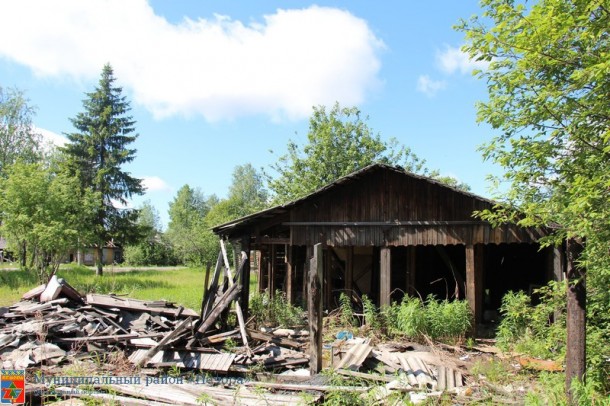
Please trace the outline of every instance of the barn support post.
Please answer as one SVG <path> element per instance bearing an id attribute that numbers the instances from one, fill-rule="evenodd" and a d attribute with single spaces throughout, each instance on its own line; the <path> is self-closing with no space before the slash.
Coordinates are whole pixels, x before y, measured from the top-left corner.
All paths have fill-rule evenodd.
<path id="1" fill-rule="evenodd" d="M 469 305 L 474 317 L 472 329 L 472 334 L 476 335 L 477 329 L 477 325 L 481 323 L 482 317 L 483 282 L 483 245 L 469 245 L 471 244 L 465 246 L 466 268 L 466 294 Z"/>
<path id="2" fill-rule="evenodd" d="M 272 298 L 275 296 L 275 284 L 276 262 L 276 244 L 271 244 L 270 249 L 271 255 L 269 267 L 268 289 L 269 297 Z"/>
<path id="3" fill-rule="evenodd" d="M 308 271 L 308 316 L 310 344 L 310 374 L 314 375 L 320 372 L 322 368 L 322 340 L 323 318 L 322 300 L 323 254 L 322 245 L 319 243 L 314 246 L 313 253 L 313 257 L 310 261 L 310 265 Z"/>
<path id="4" fill-rule="evenodd" d="M 241 250 L 246 253 L 247 257 L 246 261 L 243 266 L 241 276 L 241 287 L 242 287 L 240 299 L 240 303 L 244 318 L 247 320 L 248 316 L 249 308 L 250 282 L 251 272 L 250 262 L 251 258 L 250 235 L 244 235 L 241 239 Z"/>
<path id="5" fill-rule="evenodd" d="M 294 303 L 293 280 L 293 274 L 294 270 L 293 261 L 293 246 L 286 244 L 285 249 L 286 277 L 286 284 L 285 288 L 286 292 L 286 296 L 288 303 L 292 304 Z"/>
<path id="6" fill-rule="evenodd" d="M 353 288 L 353 263 L 354 247 L 350 245 L 347 249 L 346 259 L 345 272 L 345 280 L 344 289 L 346 290 L 346 294 L 351 297 Z"/>
<path id="7" fill-rule="evenodd" d="M 390 247 L 382 247 L 380 250 L 380 291 L 379 302 L 380 308 L 390 305 L 391 277 L 391 258 Z"/>
<path id="8" fill-rule="evenodd" d="M 406 263 L 406 288 L 405 292 L 409 295 L 415 295 L 417 291 L 416 286 L 416 246 L 407 246 Z"/>
<path id="9" fill-rule="evenodd" d="M 302 292 L 303 303 L 308 303 L 309 292 L 308 285 L 310 264 L 314 254 L 313 251 L 313 246 L 309 245 L 306 248 L 304 267 L 303 275 Z"/>

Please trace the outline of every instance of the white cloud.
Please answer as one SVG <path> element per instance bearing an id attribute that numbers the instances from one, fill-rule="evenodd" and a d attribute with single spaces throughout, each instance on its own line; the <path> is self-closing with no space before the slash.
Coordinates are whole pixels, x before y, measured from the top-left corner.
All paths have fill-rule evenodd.
<path id="1" fill-rule="evenodd" d="M 159 177 L 155 176 L 145 176 L 141 178 L 144 186 L 147 192 L 162 191 L 171 191 L 172 189 L 164 180 Z"/>
<path id="2" fill-rule="evenodd" d="M 438 65 L 442 71 L 448 74 L 454 74 L 456 71 L 462 74 L 469 74 L 475 69 L 483 70 L 488 67 L 489 63 L 485 61 L 480 61 L 472 60 L 468 54 L 464 52 L 459 48 L 455 48 L 448 45 L 443 52 L 437 53 L 436 57 Z"/>
<path id="3" fill-rule="evenodd" d="M 417 90 L 425 94 L 430 97 L 434 96 L 438 92 L 446 87 L 446 83 L 443 81 L 439 81 L 431 79 L 428 75 L 420 75 L 418 79 L 417 86 Z"/>
<path id="4" fill-rule="evenodd" d="M 0 55 L 28 67 L 39 76 L 68 76 L 76 80 L 97 79 L 104 63 L 111 62 L 121 85 L 131 88 L 136 102 L 142 104 L 157 116 L 202 114 L 208 120 L 229 119 L 245 115 L 265 114 L 275 118 L 301 118 L 310 115 L 312 105 L 340 102 L 349 105 L 363 103 L 367 93 L 381 84 L 378 75 L 381 65 L 379 54 L 385 46 L 373 33 L 365 21 L 343 10 L 314 6 L 302 9 L 278 10 L 273 14 L 264 16 L 262 22 L 247 24 L 219 15 L 209 19 L 186 19 L 175 25 L 156 14 L 146 0 L 65 0 L 49 1 L 21 0 L 0 2 L 0 37 L 11 39 L 0 42 Z"/>
<path id="5" fill-rule="evenodd" d="M 49 130 L 38 127 L 34 127 L 34 131 L 42 136 L 43 142 L 51 144 L 56 147 L 58 146 L 60 147 L 65 145 L 69 141 L 65 136 L 61 135 Z"/>

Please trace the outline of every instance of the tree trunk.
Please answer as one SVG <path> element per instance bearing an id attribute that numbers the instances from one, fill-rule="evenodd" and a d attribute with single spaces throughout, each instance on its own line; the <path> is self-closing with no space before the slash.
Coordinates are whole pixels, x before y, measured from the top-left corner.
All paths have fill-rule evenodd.
<path id="1" fill-rule="evenodd" d="M 572 384 L 576 381 L 584 383 L 586 366 L 586 289 L 585 280 L 586 270 L 576 264 L 577 260 L 582 248 L 581 244 L 573 238 L 567 240 L 567 267 L 566 271 L 568 284 L 567 289 L 567 343 L 566 366 L 566 393 L 569 404 L 576 404 L 573 398 Z"/>
<path id="2" fill-rule="evenodd" d="M 21 255 L 21 265 L 24 269 L 25 268 L 27 264 L 26 260 L 27 256 L 27 244 L 24 240 L 22 244 Z"/>
<path id="3" fill-rule="evenodd" d="M 96 249 L 97 253 L 96 258 L 96 275 L 100 276 L 103 275 L 103 245 L 99 245 Z"/>

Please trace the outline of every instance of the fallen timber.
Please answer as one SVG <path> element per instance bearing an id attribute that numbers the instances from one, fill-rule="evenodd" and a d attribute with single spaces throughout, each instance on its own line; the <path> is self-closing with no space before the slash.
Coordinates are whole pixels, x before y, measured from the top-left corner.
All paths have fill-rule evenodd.
<path id="1" fill-rule="evenodd" d="M 218 382 L 190 382 L 186 380 L 152 387 L 147 384 L 110 382 L 117 395 L 107 394 L 101 386 L 88 396 L 106 401 L 112 398 L 126 404 L 201 404 L 203 398 L 217 404 L 239 396 L 239 404 L 274 404 L 300 402 L 298 392 L 308 392 L 312 401 L 323 400 L 326 393 L 336 391 L 351 392 L 362 396 L 373 393 L 379 403 L 392 393 L 458 391 L 466 385 L 465 371 L 422 356 L 407 345 L 376 345 L 366 338 L 338 339 L 332 344 L 330 360 L 321 356 L 316 359 L 320 366 L 323 357 L 327 368 L 348 380 L 353 379 L 357 386 L 333 386 L 322 376 L 310 376 L 310 333 L 302 329 L 256 329 L 238 316 L 236 326 L 228 327 L 223 319 L 236 301 L 241 290 L 241 276 L 245 255 L 241 257 L 234 274 L 230 270 L 225 249 L 220 254 L 211 280 L 203 298 L 201 313 L 163 301 L 144 301 L 112 295 L 89 294 L 81 295 L 65 281 L 58 281 L 60 288 L 43 303 L 40 299 L 49 286 L 42 285 L 24 294 L 22 302 L 0 309 L 0 361 L 5 369 L 49 370 L 87 358 L 94 358 L 120 352 L 130 367 L 122 370 L 103 370 L 117 377 L 137 378 L 147 382 L 148 376 L 164 376 L 169 370 L 190 371 L 191 376 L 202 377 L 212 374 L 223 377 L 266 374 L 270 382 L 242 381 L 232 386 Z M 63 387 L 67 394 L 77 386 Z M 227 340 L 233 341 L 227 348 Z"/>

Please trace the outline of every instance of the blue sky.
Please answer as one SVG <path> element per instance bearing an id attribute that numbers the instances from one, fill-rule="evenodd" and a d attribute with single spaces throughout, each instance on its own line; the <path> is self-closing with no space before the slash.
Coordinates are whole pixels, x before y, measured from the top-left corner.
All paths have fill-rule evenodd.
<path id="1" fill-rule="evenodd" d="M 139 137 L 134 146 L 138 151 L 135 161 L 125 169 L 146 181 L 147 194 L 132 201 L 134 206 L 150 199 L 166 225 L 168 204 L 184 183 L 223 198 L 231 182 L 231 172 L 236 165 L 250 163 L 257 168 L 267 167 L 285 152 L 289 138 L 301 143 L 306 137 L 309 116 L 314 105 L 332 106 L 336 100 L 345 106 L 358 106 L 369 119 L 368 124 L 385 139 L 394 137 L 427 161 L 427 166 L 470 184 L 474 193 L 489 196 L 486 175 L 498 170 L 482 160 L 478 147 L 494 135 L 488 126 L 476 124 L 475 101 L 486 99 L 486 84 L 470 75 L 474 65 L 459 49 L 465 38 L 451 28 L 461 19 L 479 12 L 478 2 L 471 0 L 434 2 L 372 1 L 260 1 L 70 0 L 43 1 L 17 0 L 0 2 L 0 86 L 21 88 L 37 110 L 34 122 L 43 134 L 61 140 L 61 134 L 73 131 L 70 121 L 81 109 L 85 93 L 94 89 L 104 63 L 109 62 L 131 105 Z"/>

